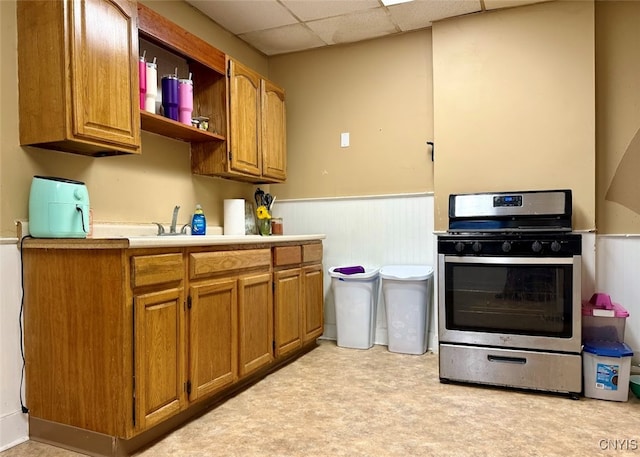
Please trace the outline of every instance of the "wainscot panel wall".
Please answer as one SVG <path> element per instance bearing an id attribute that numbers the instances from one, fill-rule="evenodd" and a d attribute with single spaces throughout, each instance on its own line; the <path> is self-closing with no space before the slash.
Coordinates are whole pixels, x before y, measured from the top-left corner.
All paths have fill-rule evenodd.
<path id="1" fill-rule="evenodd" d="M 274 216 L 283 218 L 284 234 L 323 233 L 327 235 L 324 244 L 325 331 L 324 338 L 336 339 L 336 324 L 335 305 L 328 269 L 333 266 L 359 265 L 374 268 L 395 264 L 422 264 L 436 267 L 436 238 L 433 232 L 433 194 L 418 194 L 371 197 L 352 197 L 275 201 Z M 386 308 L 382 294 L 379 290 L 375 344 L 387 344 Z M 429 310 L 429 349 L 435 349 L 437 345 L 435 296 Z"/>
<path id="2" fill-rule="evenodd" d="M 0 239 L 0 374 L 0 451 L 10 448 L 28 439 L 28 415 L 21 413 L 20 396 L 20 377 L 22 366 L 22 360 L 20 348 L 20 304 L 21 300 L 20 261 L 20 254 L 17 248 L 15 239 Z"/>

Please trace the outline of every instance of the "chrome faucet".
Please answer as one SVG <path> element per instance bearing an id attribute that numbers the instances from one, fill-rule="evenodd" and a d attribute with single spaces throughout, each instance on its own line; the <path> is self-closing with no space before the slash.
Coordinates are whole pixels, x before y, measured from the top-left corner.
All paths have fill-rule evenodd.
<path id="1" fill-rule="evenodd" d="M 176 231 L 178 213 L 181 206 L 176 205 L 173 210 L 172 220 L 171 224 L 169 228 L 169 232 L 166 232 L 164 226 L 159 222 L 152 222 L 157 225 L 158 229 L 157 235 L 159 236 L 174 235 L 187 234 L 187 227 L 190 227 L 190 224 L 184 224 L 179 232 Z"/>
<path id="2" fill-rule="evenodd" d="M 180 206 L 175 206 L 173 212 L 172 220 L 170 228 L 170 234 L 175 234 L 176 232 L 176 228 L 178 212 L 180 208 Z"/>

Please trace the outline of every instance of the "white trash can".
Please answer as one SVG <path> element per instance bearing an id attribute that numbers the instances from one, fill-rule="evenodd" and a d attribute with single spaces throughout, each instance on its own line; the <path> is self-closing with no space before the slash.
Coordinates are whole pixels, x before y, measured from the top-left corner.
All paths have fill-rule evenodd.
<path id="1" fill-rule="evenodd" d="M 391 265 L 380 268 L 380 275 L 382 283 L 382 290 L 386 305 L 388 336 L 388 350 L 392 352 L 420 355 L 426 353 L 428 342 L 428 325 L 429 309 L 431 304 L 430 287 L 433 275 L 433 267 L 425 265 Z"/>
<path id="2" fill-rule="evenodd" d="M 379 282 L 379 269 L 365 268 L 363 273 L 346 274 L 334 271 L 340 267 L 331 267 L 329 271 L 334 298 L 336 314 L 337 345 L 341 347 L 359 349 L 370 349 L 374 343 L 376 323 L 376 311 Z"/>

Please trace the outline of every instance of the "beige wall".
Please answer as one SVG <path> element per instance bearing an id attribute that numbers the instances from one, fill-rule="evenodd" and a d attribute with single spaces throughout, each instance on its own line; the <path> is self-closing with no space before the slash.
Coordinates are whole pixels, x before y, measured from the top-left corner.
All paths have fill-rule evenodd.
<path id="1" fill-rule="evenodd" d="M 597 1 L 596 6 L 596 60 L 597 182 L 597 232 L 604 234 L 640 234 L 640 1 Z"/>
<path id="2" fill-rule="evenodd" d="M 396 37 L 267 58 L 227 33 L 183 1 L 144 1 L 148 6 L 282 85 L 287 92 L 289 178 L 286 184 L 270 186 L 279 199 L 436 191 L 436 230 L 446 229 L 446 196 L 452 192 L 553 187 L 572 187 L 576 202 L 576 229 L 594 229 L 597 194 L 597 226 L 599 233 L 640 233 L 638 173 L 640 110 L 640 2 L 597 1 L 594 15 L 592 2 L 553 2 L 463 17 L 437 23 L 432 30 L 408 33 Z M 18 146 L 15 1 L 0 1 L 1 96 L 0 121 L 0 236 L 14 236 L 13 220 L 27 217 L 29 185 L 34 174 L 57 175 L 87 181 L 96 221 L 167 221 L 175 204 L 182 205 L 180 221 L 186 222 L 195 203 L 202 203 L 211 224 L 222 224 L 222 199 L 235 197 L 252 199 L 253 186 L 190 174 L 188 145 L 143 132 L 143 156 L 111 157 L 97 159 Z M 426 141 L 434 140 L 434 102 L 436 109 L 436 177 Z M 339 148 L 340 132 L 351 133 L 351 148 Z M 594 151 L 594 119 L 597 115 L 597 157 Z M 594 90 L 594 54 L 598 89 Z M 433 71 L 436 75 L 435 103 L 433 98 Z"/>
<path id="3" fill-rule="evenodd" d="M 424 30 L 390 38 L 272 57 L 269 62 L 269 73 L 272 80 L 286 89 L 287 102 L 288 178 L 286 184 L 272 185 L 271 190 L 280 198 L 370 195 L 433 191 L 433 165 L 426 142 L 433 139 L 431 31 Z M 349 131 L 351 147 L 340 148 L 340 135 Z"/>
<path id="4" fill-rule="evenodd" d="M 87 183 L 95 221 L 132 222 L 170 221 L 174 205 L 181 205 L 179 223 L 188 223 L 196 203 L 202 204 L 210 225 L 222 225 L 223 203 L 224 198 L 246 198 L 252 200 L 254 186 L 216 178 L 193 176 L 190 171 L 190 152 L 188 144 L 142 132 L 142 156 L 122 156 L 97 159 L 36 148 L 19 146 L 17 113 L 18 97 L 16 38 L 16 2 L 3 0 L 0 4 L 1 36 L 1 53 L 2 59 L 0 88 L 2 99 L 0 126 L 0 158 L 1 196 L 0 237 L 15 236 L 14 220 L 28 218 L 28 194 L 33 175 L 51 175 L 80 180 Z M 151 1 L 145 3 L 179 25 L 206 40 L 219 49 L 237 58 L 264 74 L 268 71 L 267 58 L 216 25 L 183 1 Z"/>
<path id="5" fill-rule="evenodd" d="M 434 105 L 436 156 L 435 184 L 436 206 L 436 230 L 445 230 L 447 226 L 448 195 L 452 193 L 553 188 L 571 188 L 574 196 L 574 228 L 582 230 L 595 228 L 594 6 L 591 1 L 567 2 L 558 1 L 461 17 L 436 23 L 433 28 L 434 70 Z"/>

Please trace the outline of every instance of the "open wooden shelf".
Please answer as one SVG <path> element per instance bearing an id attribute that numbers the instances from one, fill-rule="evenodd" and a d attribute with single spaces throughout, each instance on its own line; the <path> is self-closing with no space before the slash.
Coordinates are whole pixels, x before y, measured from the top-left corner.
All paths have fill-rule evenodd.
<path id="1" fill-rule="evenodd" d="M 140 112 L 142 130 L 168 137 L 192 143 L 218 141 L 225 141 L 225 137 L 181 123 L 165 117 L 142 110 Z"/>

